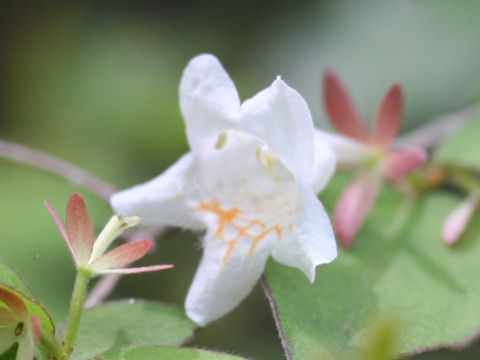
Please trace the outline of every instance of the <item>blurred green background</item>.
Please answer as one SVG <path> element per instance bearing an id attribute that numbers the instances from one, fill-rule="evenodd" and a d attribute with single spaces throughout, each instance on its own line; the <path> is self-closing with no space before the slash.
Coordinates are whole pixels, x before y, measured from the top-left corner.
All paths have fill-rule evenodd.
<path id="1" fill-rule="evenodd" d="M 91 1 L 37 2 L 2 0 L 0 5 L 0 129 L 2 138 L 23 143 L 59 156 L 122 188 L 147 180 L 160 173 L 187 150 L 182 118 L 179 111 L 177 90 L 182 71 L 189 59 L 200 53 L 209 52 L 217 56 L 235 81 L 243 100 L 268 86 L 278 74 L 307 99 L 317 126 L 328 127 L 319 99 L 319 80 L 323 69 L 328 66 L 336 69 L 344 79 L 364 117 L 370 119 L 384 91 L 393 81 L 400 81 L 407 92 L 403 131 L 411 130 L 438 115 L 462 109 L 477 100 L 480 94 L 480 2 L 475 0 L 331 1 L 181 1 Z M 70 193 L 80 192 L 86 195 L 96 229 L 100 229 L 111 214 L 108 204 L 82 189 L 54 176 L 1 159 L 0 164 L 0 226 L 2 230 L 0 256 L 21 273 L 58 322 L 65 318 L 74 273 L 69 254 L 42 203 L 45 197 L 59 210 L 63 209 Z M 257 286 L 253 294 L 231 314 L 199 331 L 192 345 L 224 350 L 256 359 L 281 359 L 282 354 L 273 321 L 261 289 Z M 176 229 L 158 240 L 156 251 L 145 259 L 144 263 L 175 263 L 176 269 L 154 274 L 133 275 L 122 280 L 111 298 L 142 297 L 181 305 L 201 255 L 198 235 Z M 475 359 L 480 352 L 472 348 L 458 354 L 443 350 L 417 359 Z"/>

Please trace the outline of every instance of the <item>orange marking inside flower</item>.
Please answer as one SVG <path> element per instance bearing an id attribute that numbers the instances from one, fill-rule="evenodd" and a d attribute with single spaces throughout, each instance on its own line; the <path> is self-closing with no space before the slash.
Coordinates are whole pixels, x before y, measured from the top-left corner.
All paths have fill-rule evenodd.
<path id="1" fill-rule="evenodd" d="M 241 211 L 239 209 L 235 208 L 229 210 L 225 210 L 221 209 L 220 205 L 216 199 L 210 203 L 206 203 L 202 202 L 198 207 L 194 208 L 195 210 L 211 212 L 215 213 L 218 217 L 218 226 L 217 230 L 215 234 L 216 237 L 224 237 L 224 229 L 226 225 L 231 225 L 236 227 L 233 221 Z"/>
<path id="2" fill-rule="evenodd" d="M 249 255 L 253 254 L 259 242 L 269 234 L 273 232 L 277 234 L 278 239 L 282 238 L 283 228 L 278 224 L 272 227 L 268 227 L 264 222 L 258 219 L 249 219 L 245 216 L 241 216 L 242 211 L 236 207 L 226 210 L 221 208 L 220 204 L 216 199 L 211 202 L 203 202 L 191 209 L 196 210 L 214 213 L 218 219 L 218 226 L 214 236 L 222 239 L 228 243 L 227 249 L 222 261 L 225 264 L 232 254 L 236 244 L 242 237 L 246 237 L 252 239 L 252 244 L 248 252 Z M 228 240 L 225 236 L 225 228 L 229 226 L 233 227 L 237 232 L 233 238 Z M 257 235 L 251 233 L 252 229 L 257 224 L 262 230 Z M 239 221 L 249 221 L 246 225 L 242 226 L 237 223 Z"/>
<path id="3" fill-rule="evenodd" d="M 266 236 L 273 231 L 275 231 L 277 235 L 278 239 L 281 239 L 283 232 L 283 228 L 279 225 L 278 224 L 274 226 L 265 230 L 258 235 L 252 238 L 253 242 L 249 251 L 249 255 L 253 253 L 259 241 L 263 239 Z"/>

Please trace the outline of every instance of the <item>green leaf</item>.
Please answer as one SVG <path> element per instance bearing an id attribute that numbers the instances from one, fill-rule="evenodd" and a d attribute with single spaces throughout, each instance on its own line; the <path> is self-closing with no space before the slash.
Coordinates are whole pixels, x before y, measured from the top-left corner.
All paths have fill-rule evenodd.
<path id="1" fill-rule="evenodd" d="M 313 285 L 296 269 L 270 261 L 267 268 L 267 277 L 278 309 L 281 326 L 293 359 L 368 359 L 368 339 L 373 330 L 378 327 L 379 319 L 385 318 L 396 327 L 389 334 L 399 334 L 396 339 L 390 339 L 391 344 L 395 344 L 395 353 L 400 354 L 422 351 L 428 347 L 458 344 L 473 337 L 480 327 L 480 282 L 478 278 L 480 260 L 480 217 L 477 215 L 458 245 L 452 248 L 443 244 L 440 238 L 442 224 L 447 214 L 462 200 L 449 194 L 437 192 L 429 194 L 415 203 L 408 201 L 389 189 L 385 189 L 351 249 L 340 252 L 338 258 L 331 264 L 320 266 L 317 270 L 317 278 Z M 327 208 L 332 208 L 344 180 L 337 180 L 325 191 Z"/>
<path id="2" fill-rule="evenodd" d="M 174 307 L 158 303 L 135 300 L 131 301 L 111 302 L 85 311 L 81 321 L 77 340 L 74 346 L 73 360 L 89 359 L 99 355 L 118 351 L 123 348 L 135 345 L 180 345 L 193 335 L 196 325 L 186 317 L 183 311 Z"/>
<path id="3" fill-rule="evenodd" d="M 0 259 L 0 282 L 2 282 L 21 291 L 28 296 L 32 295 L 30 290 L 23 279 L 12 269 Z"/>
<path id="4" fill-rule="evenodd" d="M 15 360 L 18 346 L 18 344 L 16 343 L 8 350 L 4 353 L 0 355 L 0 360 Z"/>
<path id="5" fill-rule="evenodd" d="M 179 348 L 160 346 L 142 346 L 140 347 L 135 347 L 128 349 L 126 349 L 116 354 L 105 356 L 103 360 L 150 360 L 154 359 L 169 360 L 236 360 L 245 359 L 240 357 L 217 352 L 194 349 Z"/>
<path id="6" fill-rule="evenodd" d="M 480 168 L 480 118 L 472 121 L 437 147 L 435 154 L 434 159 L 438 164 L 461 166 L 477 169 Z"/>
<path id="7" fill-rule="evenodd" d="M 22 299 L 26 306 L 29 314 L 38 316 L 38 317 L 43 328 L 51 333 L 55 333 L 55 327 L 52 319 L 50 315 L 40 303 L 26 295 L 20 291 L 6 284 L 0 282 L 0 288 L 14 294 L 18 297 Z"/>

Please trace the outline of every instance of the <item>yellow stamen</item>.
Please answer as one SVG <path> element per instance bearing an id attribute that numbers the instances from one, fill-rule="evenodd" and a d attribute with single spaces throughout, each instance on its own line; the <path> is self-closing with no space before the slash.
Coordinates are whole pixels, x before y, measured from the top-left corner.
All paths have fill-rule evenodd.
<path id="1" fill-rule="evenodd" d="M 276 157 L 273 153 L 269 151 L 265 154 L 267 166 L 268 171 L 271 176 L 274 176 L 275 173 Z"/>
<path id="2" fill-rule="evenodd" d="M 256 151 L 256 156 L 261 165 L 265 167 L 268 171 L 271 176 L 274 176 L 276 167 L 276 163 L 277 159 L 276 155 L 272 152 L 267 150 L 264 150 L 263 146 L 259 146 Z"/>
<path id="3" fill-rule="evenodd" d="M 215 148 L 219 150 L 223 148 L 227 143 L 228 138 L 228 134 L 226 132 L 222 132 L 218 137 L 218 138 L 215 144 Z"/>

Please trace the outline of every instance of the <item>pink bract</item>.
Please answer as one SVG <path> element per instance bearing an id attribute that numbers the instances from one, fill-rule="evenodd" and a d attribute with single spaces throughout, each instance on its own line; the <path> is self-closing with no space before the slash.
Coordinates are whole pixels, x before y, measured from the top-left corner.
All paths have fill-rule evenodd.
<path id="1" fill-rule="evenodd" d="M 336 205 L 334 216 L 334 223 L 338 240 L 342 247 L 347 248 L 351 246 L 357 233 L 371 209 L 380 189 L 381 183 L 381 178 L 378 174 L 366 172 L 361 174 L 353 181 L 349 184 L 342 194 Z"/>
<path id="2" fill-rule="evenodd" d="M 373 205 L 380 189 L 382 175 L 392 181 L 398 180 L 424 164 L 427 158 L 426 152 L 421 149 L 412 149 L 408 148 L 391 150 L 389 147 L 398 134 L 401 125 L 403 106 L 403 94 L 402 87 L 395 83 L 388 90 L 380 103 L 374 119 L 374 128 L 371 132 L 358 113 L 344 85 L 336 73 L 330 69 L 324 72 L 323 87 L 323 97 L 325 108 L 331 123 L 343 135 L 356 141 L 357 147 L 364 147 L 373 151 L 365 151 L 366 157 L 360 156 L 357 161 L 363 168 L 355 179 L 345 190 L 338 201 L 335 212 L 335 228 L 340 244 L 344 247 L 349 247 L 352 243 Z M 343 151 L 339 156 L 345 156 L 344 152 L 348 149 L 355 151 L 344 139 Z M 377 161 L 376 166 L 372 165 L 372 161 Z M 378 160 L 374 157 L 378 155 Z"/>

